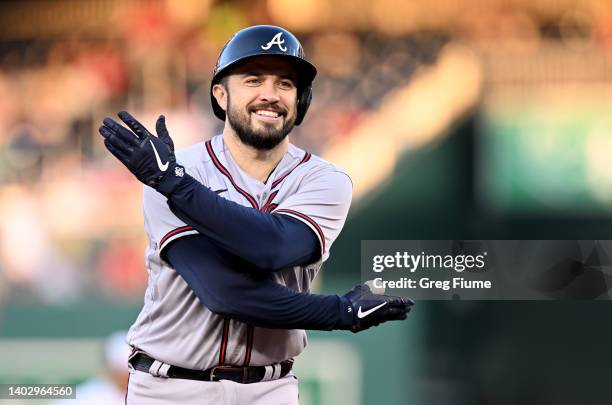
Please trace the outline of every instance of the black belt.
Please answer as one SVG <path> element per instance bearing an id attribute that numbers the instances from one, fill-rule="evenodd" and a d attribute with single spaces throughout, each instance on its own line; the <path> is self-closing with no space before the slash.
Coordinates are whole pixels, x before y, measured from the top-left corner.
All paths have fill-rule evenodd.
<path id="1" fill-rule="evenodd" d="M 293 360 L 286 360 L 271 366 L 217 366 L 203 371 L 188 369 L 176 366 L 169 365 L 159 362 L 160 367 L 156 370 L 151 370 L 151 367 L 156 360 L 141 352 L 138 352 L 129 359 L 130 364 L 134 369 L 162 377 L 206 381 L 211 381 L 230 380 L 239 383 L 247 384 L 270 380 L 272 375 L 276 374 L 275 378 L 281 378 L 287 375 L 292 369 Z M 266 371 L 268 371 L 268 378 L 266 378 Z M 280 374 L 277 372 L 280 367 Z M 159 371 L 163 368 L 163 372 Z"/>

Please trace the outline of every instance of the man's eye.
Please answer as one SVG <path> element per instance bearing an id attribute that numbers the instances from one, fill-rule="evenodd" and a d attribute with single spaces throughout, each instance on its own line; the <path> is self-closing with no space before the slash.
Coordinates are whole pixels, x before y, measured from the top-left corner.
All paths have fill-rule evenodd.
<path id="1" fill-rule="evenodd" d="M 280 82 L 281 87 L 290 89 L 294 87 L 294 86 L 293 82 L 286 80 L 282 81 Z"/>
<path id="2" fill-rule="evenodd" d="M 255 84 L 259 83 L 259 79 L 255 78 L 250 78 L 246 80 L 246 83 L 251 84 Z"/>

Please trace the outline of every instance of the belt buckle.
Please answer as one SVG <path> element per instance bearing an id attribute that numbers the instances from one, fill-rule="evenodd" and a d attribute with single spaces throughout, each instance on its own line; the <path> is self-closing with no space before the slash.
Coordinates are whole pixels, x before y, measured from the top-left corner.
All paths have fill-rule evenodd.
<path id="1" fill-rule="evenodd" d="M 216 370 L 223 366 L 215 366 L 211 369 L 210 373 L 210 377 L 209 381 L 212 382 L 214 382 L 215 375 L 214 374 Z"/>
<path id="2" fill-rule="evenodd" d="M 218 365 L 213 367 L 212 366 L 210 373 L 210 382 L 215 381 L 216 376 L 213 374 L 219 369 L 224 370 L 234 370 L 237 372 L 243 371 L 240 373 L 242 374 L 242 378 L 244 378 L 244 370 L 240 370 L 245 368 L 243 367 L 237 367 L 225 365 Z M 229 378 L 227 379 L 229 379 L 233 381 L 233 379 Z"/>

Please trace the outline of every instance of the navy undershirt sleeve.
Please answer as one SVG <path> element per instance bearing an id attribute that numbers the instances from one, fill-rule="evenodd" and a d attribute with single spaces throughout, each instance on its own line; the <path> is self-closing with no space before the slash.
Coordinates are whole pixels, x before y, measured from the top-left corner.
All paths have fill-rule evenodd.
<path id="1" fill-rule="evenodd" d="M 257 270 L 276 271 L 296 265 L 304 265 L 316 262 L 321 256 L 320 242 L 314 232 L 304 223 L 287 215 L 266 213 L 253 208 L 242 206 L 219 196 L 189 175 L 186 175 L 168 198 L 168 204 L 173 213 L 184 222 L 210 238 L 222 248 L 254 265 Z"/>
<path id="2" fill-rule="evenodd" d="M 194 235 L 175 240 L 167 249 L 167 260 L 183 278 L 199 299 L 211 312 L 236 319 L 259 327 L 285 329 L 304 329 L 319 330 L 348 329 L 352 321 L 352 314 L 348 309 L 350 304 L 346 298 L 335 295 L 322 295 L 296 292 L 273 281 L 270 274 L 262 273 L 254 273 L 248 269 L 249 264 L 218 248 L 213 241 L 202 235 Z"/>

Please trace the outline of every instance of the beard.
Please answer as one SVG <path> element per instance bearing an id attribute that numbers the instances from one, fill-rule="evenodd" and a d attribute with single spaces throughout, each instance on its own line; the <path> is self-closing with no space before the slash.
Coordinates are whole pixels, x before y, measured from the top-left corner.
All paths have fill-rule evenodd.
<path id="1" fill-rule="evenodd" d="M 232 107 L 231 100 L 228 93 L 228 109 L 226 113 L 229 124 L 236 133 L 241 141 L 245 144 L 259 150 L 271 150 L 283 141 L 293 128 L 296 120 L 296 112 L 288 118 L 286 110 L 279 110 L 276 106 L 268 104 L 249 108 L 246 115 L 239 110 Z M 270 107 L 279 113 L 280 116 L 284 117 L 283 124 L 279 127 L 273 126 L 273 124 L 262 123 L 262 128 L 254 129 L 252 121 L 251 112 L 257 109 L 270 108 Z"/>

